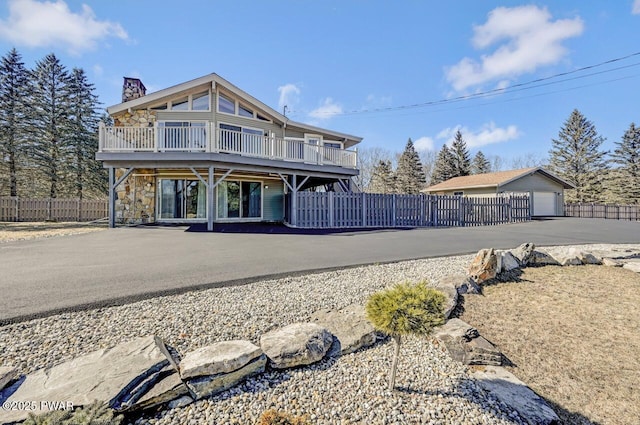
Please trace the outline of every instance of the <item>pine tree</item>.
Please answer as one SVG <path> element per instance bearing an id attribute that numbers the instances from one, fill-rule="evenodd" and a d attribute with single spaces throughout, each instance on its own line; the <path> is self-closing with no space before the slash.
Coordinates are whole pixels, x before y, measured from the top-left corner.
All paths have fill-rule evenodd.
<path id="1" fill-rule="evenodd" d="M 455 134 L 451 149 L 454 161 L 453 162 L 454 169 L 453 170 L 453 177 L 464 176 L 468 176 L 471 172 L 471 166 L 470 155 L 468 151 L 466 143 L 463 138 L 461 132 L 458 130 Z"/>
<path id="2" fill-rule="evenodd" d="M 419 156 L 415 148 L 411 139 L 409 139 L 402 154 L 399 158 L 395 176 L 396 176 L 396 189 L 398 193 L 411 194 L 419 194 L 423 188 L 426 180 L 422 164 Z"/>
<path id="3" fill-rule="evenodd" d="M 482 152 L 478 151 L 474 157 L 471 166 L 471 174 L 482 174 L 491 172 L 491 166 L 489 162 Z"/>
<path id="4" fill-rule="evenodd" d="M 632 122 L 620 141 L 614 143 L 618 146 L 611 155 L 612 159 L 611 162 L 618 165 L 616 172 L 616 177 L 612 185 L 612 189 L 618 200 L 622 203 L 640 204 L 640 128 L 637 128 Z"/>
<path id="5" fill-rule="evenodd" d="M 28 123 L 27 117 L 29 113 L 29 74 L 21 60 L 21 56 L 15 48 L 1 58 L 0 67 L 0 157 L 8 169 L 9 191 L 10 196 L 18 196 L 18 169 L 25 153 L 25 140 Z"/>
<path id="6" fill-rule="evenodd" d="M 97 109 L 99 104 L 93 84 L 89 83 L 85 73 L 82 69 L 74 68 L 72 72 L 69 87 L 70 120 L 69 125 L 68 142 L 73 154 L 73 158 L 69 168 L 72 174 L 75 196 L 82 199 L 87 192 L 101 194 L 105 193 L 107 180 L 104 170 L 94 158 L 98 148 L 98 124 L 101 119 Z"/>
<path id="7" fill-rule="evenodd" d="M 575 184 L 576 190 L 566 191 L 567 201 L 588 202 L 594 202 L 602 199 L 602 182 L 607 170 L 607 165 L 604 159 L 606 152 L 598 150 L 605 139 L 598 134 L 593 123 L 586 119 L 576 108 L 565 122 L 559 133 L 558 138 L 552 140 L 553 146 L 550 152 L 550 170 L 560 177 Z"/>
<path id="8" fill-rule="evenodd" d="M 49 196 L 55 199 L 61 190 L 62 180 L 65 173 L 65 166 L 68 162 L 71 153 L 69 147 L 68 140 L 70 108 L 69 102 L 70 98 L 70 75 L 64 66 L 54 54 L 50 54 L 37 63 L 33 73 L 33 100 L 32 105 L 35 111 L 33 122 L 34 132 L 30 147 L 35 165 L 44 173 L 49 185 Z"/>
<path id="9" fill-rule="evenodd" d="M 371 180 L 367 192 L 389 194 L 395 192 L 395 177 L 391 166 L 391 162 L 389 161 L 380 160 L 373 168 Z"/>
<path id="10" fill-rule="evenodd" d="M 430 184 L 434 185 L 447 180 L 454 176 L 454 159 L 450 149 L 444 144 L 438 154 L 434 167 L 432 175 Z"/>

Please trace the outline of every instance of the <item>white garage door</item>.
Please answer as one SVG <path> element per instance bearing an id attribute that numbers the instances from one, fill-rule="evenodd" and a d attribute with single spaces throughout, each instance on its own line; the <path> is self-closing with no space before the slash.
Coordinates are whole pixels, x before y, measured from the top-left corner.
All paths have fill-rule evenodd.
<path id="1" fill-rule="evenodd" d="M 533 192 L 533 216 L 556 216 L 556 210 L 555 206 L 556 202 L 556 194 L 552 192 Z"/>

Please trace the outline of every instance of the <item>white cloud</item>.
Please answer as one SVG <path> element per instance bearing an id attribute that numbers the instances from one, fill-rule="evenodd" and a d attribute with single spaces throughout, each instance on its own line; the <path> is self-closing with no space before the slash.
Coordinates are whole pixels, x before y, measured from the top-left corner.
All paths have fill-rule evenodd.
<path id="1" fill-rule="evenodd" d="M 96 64 L 93 67 L 93 71 L 96 76 L 102 76 L 104 72 L 102 65 Z"/>
<path id="2" fill-rule="evenodd" d="M 9 17 L 5 20 L 0 20 L 0 37 L 18 45 L 24 45 L 30 47 L 65 47 L 70 53 L 78 54 L 83 51 L 95 48 L 98 41 L 110 37 L 114 37 L 127 40 L 128 34 L 119 23 L 98 20 L 92 9 L 86 4 L 82 4 L 82 11 L 74 14 L 63 0 L 41 2 L 34 0 L 9 0 Z"/>
<path id="3" fill-rule="evenodd" d="M 343 111 L 342 106 L 335 102 L 331 97 L 326 97 L 323 101 L 319 107 L 309 112 L 309 116 L 317 120 L 325 120 L 330 118 L 335 115 L 341 114 Z"/>
<path id="4" fill-rule="evenodd" d="M 481 56 L 480 61 L 466 57 L 456 64 L 446 69 L 446 77 L 455 90 L 462 91 L 470 87 L 480 85 L 493 80 L 500 80 L 500 86 L 504 87 L 505 81 L 523 74 L 535 71 L 538 67 L 557 63 L 566 56 L 567 50 L 562 44 L 563 40 L 580 35 L 584 29 L 584 23 L 580 17 L 552 21 L 552 17 L 546 8 L 540 8 L 534 5 L 512 7 L 498 7 L 490 12 L 486 23 L 474 27 L 473 45 L 478 49 L 485 49 L 497 45 L 494 51 Z M 640 0 L 636 0 L 635 6 Z"/>
<path id="5" fill-rule="evenodd" d="M 485 124 L 479 129 L 474 131 L 462 126 L 458 126 L 451 128 L 446 128 L 439 132 L 436 138 L 441 139 L 445 139 L 447 144 L 451 144 L 456 133 L 459 129 L 462 135 L 464 140 L 469 148 L 473 148 L 491 144 L 505 142 L 511 140 L 517 139 L 521 134 L 516 125 L 510 125 L 504 128 L 497 127 L 493 121 Z"/>
<path id="6" fill-rule="evenodd" d="M 640 14 L 640 0 L 634 0 L 632 8 L 632 14 Z"/>
<path id="7" fill-rule="evenodd" d="M 281 111 L 285 105 L 290 109 L 292 109 L 299 102 L 300 88 L 294 84 L 288 83 L 284 85 L 277 88 L 280 95 L 278 104 Z"/>
<path id="8" fill-rule="evenodd" d="M 431 137 L 423 136 L 414 141 L 414 146 L 417 151 L 432 151 L 434 148 L 434 141 Z"/>

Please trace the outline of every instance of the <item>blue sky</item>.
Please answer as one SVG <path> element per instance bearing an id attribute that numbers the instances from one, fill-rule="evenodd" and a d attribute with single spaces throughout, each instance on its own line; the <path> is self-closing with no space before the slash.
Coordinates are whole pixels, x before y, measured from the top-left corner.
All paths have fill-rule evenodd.
<path id="1" fill-rule="evenodd" d="M 141 78 L 150 92 L 215 72 L 279 111 L 286 104 L 290 118 L 364 137 L 363 146 L 401 151 L 410 136 L 421 150 L 438 149 L 460 128 L 473 154 L 480 148 L 486 155 L 499 155 L 508 160 L 526 154 L 545 156 L 564 121 L 574 108 L 581 110 L 607 140 L 604 147 L 610 150 L 632 122 L 640 123 L 640 54 L 584 71 L 578 69 L 640 52 L 640 0 L 519 2 L 461 1 L 269 1 L 251 2 L 195 0 L 173 1 L 6 0 L 0 3 L 0 51 L 4 54 L 16 46 L 28 67 L 52 51 L 69 67 L 84 67 L 106 107 L 119 102 L 123 75 Z M 498 89 L 493 95 L 455 101 L 459 96 L 472 96 Z M 542 78 L 550 78 L 542 83 L 518 85 Z"/>

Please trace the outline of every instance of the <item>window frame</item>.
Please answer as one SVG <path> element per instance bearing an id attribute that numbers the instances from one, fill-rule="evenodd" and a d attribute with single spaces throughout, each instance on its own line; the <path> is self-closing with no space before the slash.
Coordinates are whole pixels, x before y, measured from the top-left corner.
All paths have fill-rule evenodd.
<path id="1" fill-rule="evenodd" d="M 264 181 L 243 177 L 230 177 L 225 179 L 216 186 L 215 191 L 216 208 L 215 215 L 215 220 L 219 222 L 232 222 L 243 221 L 247 222 L 254 221 L 262 221 L 264 216 L 264 202 L 265 186 Z M 240 197 L 239 212 L 239 217 L 220 217 L 219 196 L 219 191 L 223 186 L 226 191 L 226 182 L 230 182 L 238 182 L 240 188 L 239 199 Z M 256 183 L 260 184 L 260 217 L 242 217 L 243 210 L 242 203 L 242 182 L 251 183 Z"/>

